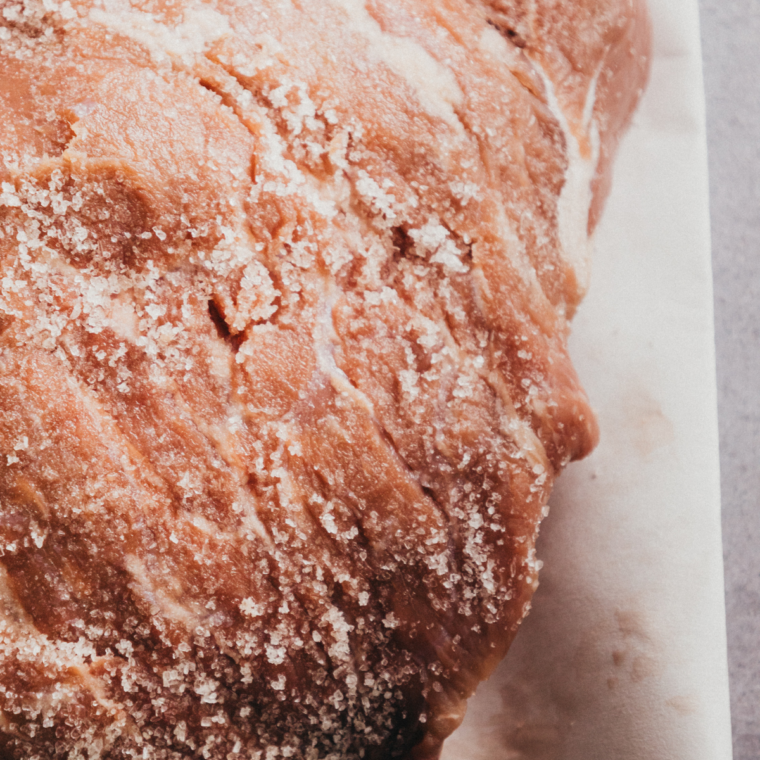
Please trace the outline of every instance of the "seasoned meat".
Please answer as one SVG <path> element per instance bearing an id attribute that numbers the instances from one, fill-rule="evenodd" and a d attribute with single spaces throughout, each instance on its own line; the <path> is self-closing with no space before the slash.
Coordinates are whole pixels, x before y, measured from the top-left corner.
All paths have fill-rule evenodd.
<path id="1" fill-rule="evenodd" d="M 533 547 L 553 480 L 566 463 L 592 450 L 597 425 L 567 354 L 568 323 L 586 288 L 589 241 L 608 187 L 612 154 L 646 78 L 649 32 L 641 0 L 72 0 L 0 0 L 0 757 L 14 760 L 84 759 L 431 760 L 463 717 L 466 699 L 502 658 L 530 604 L 540 567 Z"/>

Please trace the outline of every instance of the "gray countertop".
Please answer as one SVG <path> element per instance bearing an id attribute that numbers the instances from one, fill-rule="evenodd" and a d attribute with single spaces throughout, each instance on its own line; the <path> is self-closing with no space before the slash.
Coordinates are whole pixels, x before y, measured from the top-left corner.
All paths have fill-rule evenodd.
<path id="1" fill-rule="evenodd" d="M 700 0 L 709 154 L 716 338 L 722 482 L 723 532 L 734 754 L 735 760 L 757 760 L 760 756 L 760 508 L 760 321 L 760 15 L 757 0 Z"/>

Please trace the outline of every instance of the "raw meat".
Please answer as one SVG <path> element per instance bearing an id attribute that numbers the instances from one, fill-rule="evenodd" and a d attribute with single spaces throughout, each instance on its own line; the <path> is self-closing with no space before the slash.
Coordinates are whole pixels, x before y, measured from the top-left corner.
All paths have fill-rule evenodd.
<path id="1" fill-rule="evenodd" d="M 589 452 L 597 438 L 596 422 L 567 355 L 568 323 L 586 288 L 589 241 L 609 183 L 611 155 L 646 80 L 649 28 L 641 0 L 212 0 L 0 1 L 0 757 L 19 760 L 156 758 L 432 759 L 463 716 L 466 699 L 506 653 L 538 581 L 534 543 L 553 480 L 566 463 Z"/>

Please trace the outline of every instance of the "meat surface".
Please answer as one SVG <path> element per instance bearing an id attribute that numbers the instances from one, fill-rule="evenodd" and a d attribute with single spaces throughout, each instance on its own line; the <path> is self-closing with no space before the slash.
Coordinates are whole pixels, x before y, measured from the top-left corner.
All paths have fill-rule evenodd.
<path id="1" fill-rule="evenodd" d="M 596 422 L 567 355 L 568 322 L 587 287 L 588 245 L 609 184 L 611 154 L 644 86 L 650 33 L 642 0 L 69 0 L 0 0 L 0 758 L 11 760 L 85 759 L 432 760 L 463 717 L 466 699 L 504 656 L 538 582 L 534 543 L 553 480 L 566 463 L 589 452 L 597 439 Z"/>

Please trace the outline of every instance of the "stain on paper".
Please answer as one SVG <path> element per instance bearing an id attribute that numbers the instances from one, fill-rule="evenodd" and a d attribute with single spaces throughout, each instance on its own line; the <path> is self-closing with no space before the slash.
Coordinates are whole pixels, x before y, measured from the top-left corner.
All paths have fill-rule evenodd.
<path id="1" fill-rule="evenodd" d="M 675 440 L 675 431 L 672 421 L 665 415 L 659 402 L 644 388 L 636 388 L 627 393 L 624 401 L 626 412 L 627 426 L 637 452 L 646 458 Z"/>

